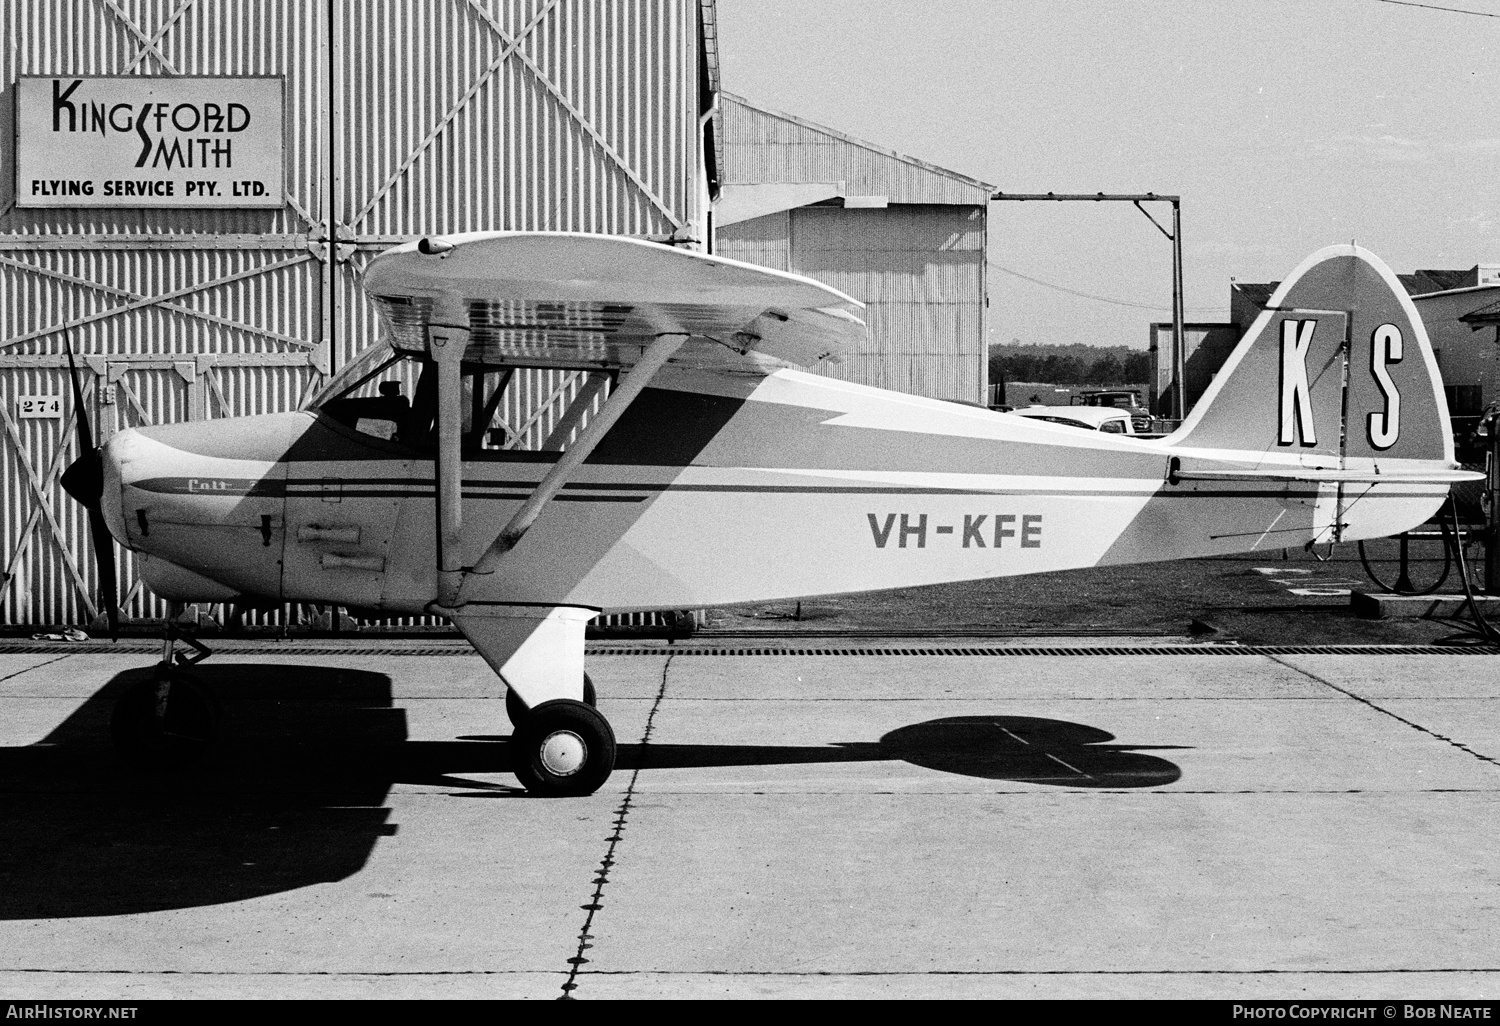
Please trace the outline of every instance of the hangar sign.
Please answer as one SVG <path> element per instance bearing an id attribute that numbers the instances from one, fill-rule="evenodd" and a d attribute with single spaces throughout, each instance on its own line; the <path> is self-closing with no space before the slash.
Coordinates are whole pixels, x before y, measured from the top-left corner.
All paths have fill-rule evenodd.
<path id="1" fill-rule="evenodd" d="M 279 208 L 284 204 L 283 79 L 267 77 L 116 77 L 30 76 L 17 82 L 16 201 L 20 207 Z"/>

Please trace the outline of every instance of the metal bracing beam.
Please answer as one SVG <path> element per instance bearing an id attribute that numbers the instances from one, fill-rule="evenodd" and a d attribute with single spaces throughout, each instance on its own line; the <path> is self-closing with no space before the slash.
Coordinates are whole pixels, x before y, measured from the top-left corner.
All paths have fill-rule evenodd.
<path id="1" fill-rule="evenodd" d="M 60 435 L 60 442 L 44 475 L 43 492 L 37 493 L 38 503 L 33 508 L 0 578 L 0 609 L 3 609 L 11 594 L 17 566 L 29 551 L 33 533 L 43 517 L 42 498 L 55 484 L 67 464 L 66 456 L 75 437 L 74 429 L 79 411 L 74 405 Z M 25 458 L 23 450 L 20 455 Z"/>
<path id="2" fill-rule="evenodd" d="M 664 202 L 649 187 L 624 158 L 603 137 L 584 114 L 562 92 L 530 57 L 523 50 L 516 55 L 537 80 L 567 112 L 597 146 L 613 161 L 632 183 L 665 217 L 674 229 L 683 227 L 682 223 Z M 489 11 L 473 0 L 468 0 L 469 5 L 481 15 L 495 33 L 503 40 L 508 40 L 507 35 Z"/>
<path id="3" fill-rule="evenodd" d="M 205 322 L 253 334 L 281 343 L 305 348 L 311 344 L 304 340 L 247 324 L 181 304 L 169 302 L 160 302 L 162 307 Z M 100 283 L 21 260 L 0 256 L 0 265 L 7 265 L 103 293 L 132 300 L 149 298 L 137 292 Z"/>
<path id="4" fill-rule="evenodd" d="M 537 404 L 531 413 L 518 428 L 512 429 L 506 424 L 507 430 L 511 431 L 511 438 L 504 444 L 503 449 L 512 449 L 521 443 L 534 426 L 546 416 L 558 399 L 562 397 L 577 379 L 581 372 L 575 372 L 562 380 L 544 400 Z"/>
<path id="5" fill-rule="evenodd" d="M 498 70 L 514 55 L 538 83 L 569 115 L 582 131 L 659 212 L 674 229 L 684 226 L 672 210 L 650 187 L 579 109 L 521 47 L 543 19 L 557 4 L 559 0 L 549 0 L 514 37 L 509 35 L 485 6 L 472 0 L 465 0 L 503 44 L 502 52 L 471 85 L 371 197 L 349 223 L 351 229 L 361 224 L 433 143 L 448 127 L 479 91 L 489 84 Z M 357 241 L 385 241 L 384 237 L 359 237 Z M 395 242 L 405 242 L 406 238 L 395 238 Z"/>
<path id="6" fill-rule="evenodd" d="M 0 418 L 6 433 L 15 449 L 29 485 L 36 498 L 41 512 L 58 543 L 58 551 L 62 556 L 67 570 L 84 601 L 90 620 L 97 615 L 98 609 L 89 593 L 88 587 L 72 554 L 62 542 L 67 536 L 58 522 L 51 506 L 46 497 L 46 491 L 29 458 L 17 427 L 8 410 L 6 403 L 0 403 Z M 65 439 L 60 448 L 65 448 L 68 443 Z"/>
<path id="7" fill-rule="evenodd" d="M 162 23 L 150 39 L 137 52 L 123 71 L 127 74 L 134 71 L 136 67 L 147 54 L 153 51 L 160 58 L 161 52 L 160 45 L 165 36 L 184 13 L 194 4 L 197 0 L 179 0 L 178 5 Z"/>
<path id="8" fill-rule="evenodd" d="M 349 228 L 354 228 L 365 219 L 419 158 L 444 131 L 477 93 L 488 83 L 514 52 L 528 37 L 557 4 L 559 0 L 547 0 L 513 40 L 507 41 L 501 53 L 471 85 L 453 106 L 428 133 L 402 163 L 372 195 L 361 210 L 349 221 Z"/>
<path id="9" fill-rule="evenodd" d="M 235 233 L 213 234 L 34 234 L 10 233 L 0 235 L 0 251 L 12 250 L 27 251 L 46 250 L 79 251 L 102 250 L 125 250 L 134 251 L 160 249 L 177 250 L 266 250 L 309 251 L 309 240 L 307 234 L 257 234 Z"/>
<path id="10" fill-rule="evenodd" d="M 117 385 L 125 394 L 131 406 L 135 411 L 139 420 L 138 426 L 150 426 L 152 422 L 151 418 L 135 392 L 129 385 L 123 375 L 108 383 Z"/>
<path id="11" fill-rule="evenodd" d="M 220 353 L 129 353 L 79 354 L 91 364 L 125 364 L 134 369 L 171 369 L 177 364 L 187 360 L 194 362 L 201 372 L 210 367 L 294 367 L 307 365 L 312 355 L 306 352 L 246 353 L 242 352 Z M 33 354 L 0 354 L 0 368 L 66 368 L 68 364 L 66 355 L 53 353 Z"/>
<path id="12" fill-rule="evenodd" d="M 220 417 L 228 417 L 233 415 L 231 407 L 224 395 L 216 375 L 208 373 L 202 376 L 208 387 L 208 394 L 218 401 Z M 209 410 L 205 401 L 205 416 Z"/>
<path id="13" fill-rule="evenodd" d="M 603 390 L 610 380 L 610 376 L 602 372 L 590 374 L 564 413 L 540 447 L 544 451 L 562 451 L 567 447 L 569 436 L 588 413 L 596 396 Z"/>
<path id="14" fill-rule="evenodd" d="M 1024 201 L 1088 201 L 1092 202 L 1113 201 L 1156 201 L 1179 202 L 1181 197 L 1177 195 L 1148 193 L 1130 194 L 1098 193 L 1089 194 L 1047 193 L 1008 193 L 998 191 L 991 195 L 991 200 Z"/>
<path id="15" fill-rule="evenodd" d="M 131 62 L 131 68 L 148 52 L 158 61 L 167 74 L 174 76 L 180 74 L 157 45 L 157 41 L 148 37 L 115 0 L 102 0 L 103 6 L 115 15 L 125 28 L 141 42 L 142 50 L 137 55 L 136 60 Z"/>
<path id="16" fill-rule="evenodd" d="M 60 333 L 84 325 L 93 323 L 137 310 L 162 304 L 167 301 L 207 290 L 216 287 L 303 263 L 313 259 L 312 254 L 304 254 L 297 257 L 273 262 L 227 275 L 163 294 L 119 305 L 63 323 L 57 324 L 0 342 L 0 348 L 10 347 L 20 343 Z M 301 343 L 310 349 L 315 343 Z"/>
<path id="17" fill-rule="evenodd" d="M 442 604 L 451 607 L 463 603 L 475 580 L 494 573 L 507 553 L 521 540 L 545 507 L 594 450 L 611 427 L 640 394 L 654 376 L 689 337 L 686 333 L 664 333 L 656 337 L 643 353 L 640 359 L 622 379 L 576 441 L 551 468 L 474 566 L 465 572 L 455 602 Z"/>
<path id="18" fill-rule="evenodd" d="M 1171 417 L 1180 421 L 1185 415 L 1185 361 L 1183 271 L 1181 233 L 1181 196 L 1151 193 L 1125 194 L 1096 193 L 1091 194 L 1025 193 L 1008 193 L 996 191 L 990 198 L 994 201 L 1094 202 L 1120 201 L 1133 203 L 1173 244 L 1173 331 Z M 1166 202 L 1171 204 L 1173 215 L 1173 228 L 1170 233 L 1140 205 L 1144 202 Z"/>

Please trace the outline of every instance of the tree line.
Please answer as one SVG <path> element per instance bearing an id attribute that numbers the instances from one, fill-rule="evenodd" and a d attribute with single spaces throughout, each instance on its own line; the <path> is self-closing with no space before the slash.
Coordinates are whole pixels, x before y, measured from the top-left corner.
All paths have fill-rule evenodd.
<path id="1" fill-rule="evenodd" d="M 1150 381 L 1152 373 L 1150 353 L 1123 346 L 1100 347 L 1080 344 L 1058 345 L 1016 345 L 996 344 L 989 347 L 989 377 L 991 382 L 1008 381 L 1044 382 L 1062 385 L 1140 385 Z"/>

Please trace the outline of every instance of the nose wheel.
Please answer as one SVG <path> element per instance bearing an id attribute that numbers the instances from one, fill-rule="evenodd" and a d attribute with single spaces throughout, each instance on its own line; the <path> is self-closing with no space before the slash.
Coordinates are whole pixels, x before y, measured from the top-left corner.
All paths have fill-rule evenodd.
<path id="1" fill-rule="evenodd" d="M 126 762 L 141 769 L 171 769 L 191 765 L 201 760 L 212 745 L 217 732 L 218 710 L 208 692 L 197 680 L 177 667 L 159 663 L 150 678 L 133 684 L 118 700 L 111 718 L 111 736 L 117 749 Z"/>
<path id="2" fill-rule="evenodd" d="M 509 743 L 513 754 L 513 770 L 520 781 L 532 794 L 543 797 L 583 796 L 595 792 L 611 775 L 616 755 L 616 741 L 608 720 L 589 704 L 568 699 L 557 699 L 541 703 L 530 710 L 517 726 Z"/>

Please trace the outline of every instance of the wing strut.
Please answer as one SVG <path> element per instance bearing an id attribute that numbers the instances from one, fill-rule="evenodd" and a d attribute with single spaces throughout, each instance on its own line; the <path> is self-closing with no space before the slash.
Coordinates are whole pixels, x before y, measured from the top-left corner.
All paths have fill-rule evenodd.
<path id="1" fill-rule="evenodd" d="M 657 336 L 644 351 L 640 359 L 621 380 L 573 444 L 567 448 L 478 561 L 464 574 L 454 602 L 439 602 L 449 606 L 462 605 L 476 578 L 492 574 L 498 567 L 504 556 L 518 543 L 540 514 L 547 503 L 589 456 L 608 431 L 666 362 L 690 337 L 684 333 L 664 333 Z"/>
<path id="2" fill-rule="evenodd" d="M 429 328 L 430 352 L 438 367 L 438 440 L 435 470 L 435 485 L 438 526 L 438 602 L 444 606 L 452 605 L 458 594 L 462 581 L 461 543 L 462 503 L 461 419 L 462 413 L 461 362 L 469 340 L 468 329 L 434 325 Z"/>

